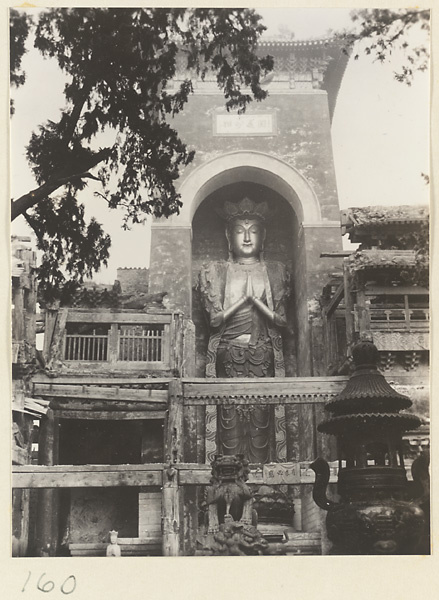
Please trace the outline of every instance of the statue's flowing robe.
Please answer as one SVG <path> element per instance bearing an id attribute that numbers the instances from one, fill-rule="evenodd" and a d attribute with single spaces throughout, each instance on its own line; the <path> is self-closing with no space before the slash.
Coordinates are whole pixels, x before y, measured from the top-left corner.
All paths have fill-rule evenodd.
<path id="1" fill-rule="evenodd" d="M 254 377 L 285 376 L 285 370 L 281 334 L 278 328 L 267 320 L 256 307 L 249 304 L 244 306 L 227 321 L 222 323 L 217 329 L 212 328 L 207 350 L 206 377 Z M 269 407 L 261 405 L 233 407 L 220 407 L 218 414 L 218 427 L 220 450 L 225 454 L 243 453 L 251 462 L 267 462 L 269 455 L 269 442 L 270 412 Z M 204 307 L 211 321 L 215 314 L 227 309 L 232 303 L 231 290 L 236 271 L 239 267 L 231 261 L 219 261 L 204 265 L 200 273 L 200 290 Z M 248 268 L 258 270 L 258 277 L 262 278 L 264 290 L 260 299 L 281 318 L 286 319 L 286 304 L 289 293 L 289 280 L 284 264 L 277 262 L 260 262 Z M 234 344 L 234 340 L 245 334 L 251 335 L 248 346 L 244 348 L 238 344 Z"/>

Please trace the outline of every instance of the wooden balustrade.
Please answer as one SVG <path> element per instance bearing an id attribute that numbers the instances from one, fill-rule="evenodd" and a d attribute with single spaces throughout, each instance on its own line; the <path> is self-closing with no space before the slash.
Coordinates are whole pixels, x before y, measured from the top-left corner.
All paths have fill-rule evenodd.
<path id="1" fill-rule="evenodd" d="M 62 309 L 56 317 L 46 322 L 47 340 L 52 335 L 51 349 L 45 348 L 46 357 L 52 361 L 59 360 L 68 371 L 78 362 L 82 363 L 86 369 L 88 366 L 105 370 L 116 368 L 121 371 L 132 369 L 165 371 L 178 368 L 181 364 L 183 316 L 178 313 L 140 313 L 121 310 L 117 312 L 105 309 Z"/>

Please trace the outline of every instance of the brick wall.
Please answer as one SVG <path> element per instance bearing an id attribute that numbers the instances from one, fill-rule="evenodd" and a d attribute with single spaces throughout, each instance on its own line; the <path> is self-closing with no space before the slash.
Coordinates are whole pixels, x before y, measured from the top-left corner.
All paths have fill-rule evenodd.
<path id="1" fill-rule="evenodd" d="M 161 539 L 161 491 L 141 491 L 139 494 L 139 517 L 138 534 L 139 538 L 145 538 L 157 540 Z"/>
<path id="2" fill-rule="evenodd" d="M 212 134 L 215 109 L 224 107 L 224 100 L 222 96 L 197 94 L 191 98 L 183 111 L 174 117 L 173 123 L 177 128 L 184 142 L 197 151 L 193 162 L 185 171 L 185 175 L 201 164 L 228 152 L 243 150 L 251 150 L 264 153 L 282 160 L 294 167 L 305 177 L 313 188 L 319 200 L 324 219 L 339 219 L 339 211 L 332 148 L 329 113 L 326 94 L 320 93 L 275 95 L 274 91 L 260 106 L 254 106 L 251 110 L 272 111 L 277 114 L 278 134 L 270 136 L 241 136 L 219 137 Z"/>

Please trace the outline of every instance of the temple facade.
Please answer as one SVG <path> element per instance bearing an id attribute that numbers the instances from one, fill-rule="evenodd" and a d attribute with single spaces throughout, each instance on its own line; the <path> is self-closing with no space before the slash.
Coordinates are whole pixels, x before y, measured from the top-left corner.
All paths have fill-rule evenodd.
<path id="1" fill-rule="evenodd" d="M 410 397 L 423 426 L 404 435 L 406 466 L 427 450 L 429 437 L 428 355 L 429 349 L 428 262 L 424 244 L 428 237 L 428 210 L 414 207 L 371 207 L 340 212 L 331 142 L 331 121 L 347 58 L 336 43 L 325 41 L 261 43 L 260 52 L 275 56 L 275 71 L 266 83 L 270 96 L 241 115 L 225 112 L 223 98 L 210 78 L 196 82 L 194 95 L 174 121 L 181 138 L 197 151 L 193 163 L 184 170 L 177 184 L 183 204 L 180 214 L 152 223 L 150 269 L 120 269 L 114 286 L 85 286 L 65 305 L 44 306 L 44 348 L 41 357 L 14 354 L 16 398 L 27 398 L 14 406 L 18 431 L 27 430 L 26 441 L 15 438 L 14 463 L 14 556 L 104 556 L 112 534 L 123 555 L 206 555 L 228 553 L 226 540 L 238 535 L 233 528 L 247 527 L 248 553 L 328 554 L 330 547 L 321 510 L 311 497 L 314 474 L 309 465 L 320 455 L 330 462 L 330 491 L 336 499 L 337 468 L 335 440 L 316 429 L 324 419 L 324 405 L 342 391 L 352 370 L 352 349 L 359 340 L 372 340 L 379 352 L 379 368 L 394 388 Z M 273 347 L 274 367 L 255 377 L 238 364 L 250 351 L 253 367 L 258 362 L 259 348 Z M 237 447 L 226 427 L 256 443 L 261 459 L 229 450 Z M 35 300 L 13 279 L 18 297 L 32 303 L 27 323 L 35 322 Z M 225 360 L 225 374 L 209 367 L 222 350 L 234 356 Z M 343 252 L 342 235 L 360 245 L 357 251 Z M 17 324 L 13 342 L 18 349 L 24 335 Z M 260 235 L 257 251 L 251 252 L 251 235 Z M 25 379 L 17 365 L 34 365 Z M 246 553 L 240 541 L 231 554 Z M 34 345 L 35 328 L 26 335 Z M 35 290 L 29 274 L 26 289 Z M 175 85 L 186 75 L 179 69 Z M 35 425 L 32 454 L 31 425 Z M 24 310 L 16 301 L 14 312 Z"/>

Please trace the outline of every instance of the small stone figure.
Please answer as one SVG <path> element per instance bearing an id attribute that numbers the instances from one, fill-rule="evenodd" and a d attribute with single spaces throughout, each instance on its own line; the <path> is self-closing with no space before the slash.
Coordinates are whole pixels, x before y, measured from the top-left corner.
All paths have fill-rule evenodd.
<path id="1" fill-rule="evenodd" d="M 121 555 L 121 550 L 119 545 L 118 544 L 118 532 L 114 530 L 113 530 L 109 532 L 110 536 L 110 543 L 107 547 L 106 552 L 106 556 L 108 557 L 112 556 L 113 557 L 120 557 Z"/>

